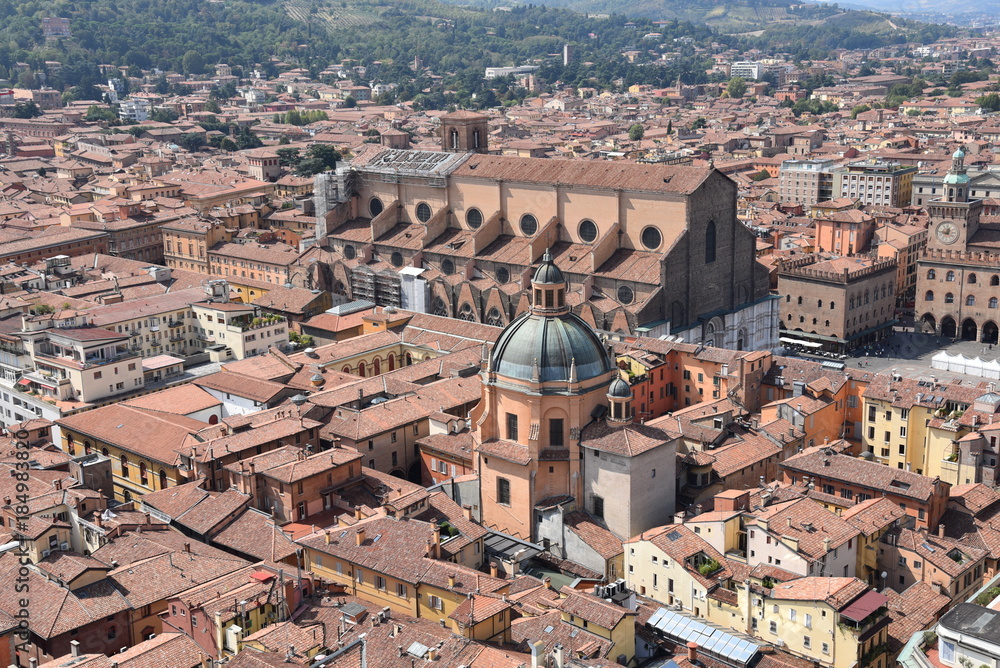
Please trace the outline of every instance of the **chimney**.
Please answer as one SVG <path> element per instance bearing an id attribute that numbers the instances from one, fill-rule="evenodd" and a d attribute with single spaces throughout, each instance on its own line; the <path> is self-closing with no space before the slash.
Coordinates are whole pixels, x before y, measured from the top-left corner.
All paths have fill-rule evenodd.
<path id="1" fill-rule="evenodd" d="M 183 548 L 184 552 L 189 553 L 190 553 L 191 549 L 191 545 L 189 542 L 185 542 L 183 546 Z"/>
<path id="2" fill-rule="evenodd" d="M 455 573 L 451 573 L 448 577 L 448 584 L 449 588 L 454 588 L 456 585 L 456 575 Z"/>
<path id="3" fill-rule="evenodd" d="M 792 519 L 789 515 L 789 517 L 786 517 L 787 526 L 790 528 L 792 527 Z"/>
<path id="4" fill-rule="evenodd" d="M 683 511 L 680 512 L 676 512 L 674 516 L 674 524 L 679 525 L 684 525 L 685 515 Z"/>
<path id="5" fill-rule="evenodd" d="M 71 657 L 80 657 L 80 644 L 78 640 L 73 640 L 70 642 L 71 650 Z"/>
<path id="6" fill-rule="evenodd" d="M 38 662 L 36 658 L 29 658 L 29 668 L 37 668 L 38 664 Z"/>
<path id="7" fill-rule="evenodd" d="M 331 542 L 331 534 L 329 531 L 325 531 L 324 534 L 325 544 L 330 544 Z"/>
<path id="8" fill-rule="evenodd" d="M 403 657 L 404 653 L 404 649 L 403 646 L 397 646 L 397 651 L 398 657 Z"/>
<path id="9" fill-rule="evenodd" d="M 473 521 L 472 510 L 471 505 L 463 505 L 462 508 L 464 517 L 468 521 Z"/>
<path id="10" fill-rule="evenodd" d="M 490 573 L 491 577 L 496 578 L 498 577 L 498 566 L 496 562 L 491 562 L 490 565 Z"/>
<path id="11" fill-rule="evenodd" d="M 434 661 L 437 659 L 438 649 L 435 645 L 435 647 L 429 647 L 427 655 L 429 661 Z"/>
<path id="12" fill-rule="evenodd" d="M 441 540 L 441 531 L 440 526 L 435 525 L 433 531 L 433 559 L 441 559 L 441 552 L 440 548 Z"/>
<path id="13" fill-rule="evenodd" d="M 531 668 L 546 668 L 544 642 L 539 640 L 531 645 Z"/>
<path id="14" fill-rule="evenodd" d="M 99 528 L 103 528 L 103 520 L 101 512 L 97 512 L 95 515 L 94 520 L 94 524 Z"/>
<path id="15" fill-rule="evenodd" d="M 361 546 L 365 541 L 365 527 L 359 527 L 356 531 L 356 545 Z"/>
<path id="16" fill-rule="evenodd" d="M 360 506 L 356 506 L 354 511 L 355 519 L 359 521 L 363 519 L 362 512 Z"/>
<path id="17" fill-rule="evenodd" d="M 552 652 L 553 664 L 553 668 L 565 668 L 565 651 L 563 645 L 558 643 L 553 646 Z"/>
<path id="18" fill-rule="evenodd" d="M 938 525 L 938 535 L 941 539 L 945 537 L 945 525 L 942 523 Z"/>
<path id="19" fill-rule="evenodd" d="M 825 552 L 829 552 L 831 547 L 831 539 L 829 538 L 824 538 L 823 541 L 824 550 Z"/>
<path id="20" fill-rule="evenodd" d="M 687 657 L 689 662 L 694 663 L 698 660 L 698 644 L 692 641 L 687 643 Z"/>
<path id="21" fill-rule="evenodd" d="M 544 578 L 543 582 L 546 588 L 551 590 L 553 587 L 552 583 L 551 578 L 547 576 L 547 577 Z"/>
<path id="22" fill-rule="evenodd" d="M 144 512 L 144 522 L 147 526 L 151 524 L 151 518 L 150 513 L 146 512 L 145 514 Z"/>

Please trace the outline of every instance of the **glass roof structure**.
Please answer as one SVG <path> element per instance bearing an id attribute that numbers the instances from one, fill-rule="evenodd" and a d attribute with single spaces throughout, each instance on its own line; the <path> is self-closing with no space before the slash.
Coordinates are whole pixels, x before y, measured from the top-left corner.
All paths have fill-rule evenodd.
<path id="1" fill-rule="evenodd" d="M 760 658 L 762 645 L 750 637 L 680 612 L 661 607 L 652 615 L 646 625 L 680 645 L 685 645 L 689 642 L 697 643 L 699 651 L 731 666 L 748 667 L 755 665 Z"/>

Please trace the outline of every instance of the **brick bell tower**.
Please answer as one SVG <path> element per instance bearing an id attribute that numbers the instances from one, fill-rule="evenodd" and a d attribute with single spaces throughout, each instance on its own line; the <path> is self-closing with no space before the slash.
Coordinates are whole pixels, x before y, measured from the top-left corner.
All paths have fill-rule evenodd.
<path id="1" fill-rule="evenodd" d="M 441 116 L 441 131 L 442 147 L 444 151 L 457 152 L 488 153 L 488 121 L 485 115 L 470 111 L 460 110 Z"/>

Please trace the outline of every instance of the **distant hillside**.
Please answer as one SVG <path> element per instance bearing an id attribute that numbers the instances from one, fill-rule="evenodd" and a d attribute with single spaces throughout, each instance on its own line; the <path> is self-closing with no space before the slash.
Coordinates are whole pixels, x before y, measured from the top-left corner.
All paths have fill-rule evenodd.
<path id="1" fill-rule="evenodd" d="M 590 14 L 617 14 L 643 17 L 656 21 L 673 19 L 706 25 L 722 33 L 748 33 L 774 28 L 816 26 L 846 27 L 868 35 L 879 35 L 892 42 L 895 36 L 911 38 L 920 31 L 920 26 L 894 24 L 883 15 L 864 10 L 845 9 L 833 3 L 783 0 L 637 0 L 542 0 L 542 4 L 552 7 L 561 7 Z M 857 6 L 869 6 L 880 11 L 891 12 L 876 5 L 888 5 L 898 2 L 909 3 L 945 4 L 945 0 L 850 0 Z M 443 0 L 461 5 L 494 8 L 520 4 L 496 0 Z M 957 0 L 962 3 L 973 0 Z"/>

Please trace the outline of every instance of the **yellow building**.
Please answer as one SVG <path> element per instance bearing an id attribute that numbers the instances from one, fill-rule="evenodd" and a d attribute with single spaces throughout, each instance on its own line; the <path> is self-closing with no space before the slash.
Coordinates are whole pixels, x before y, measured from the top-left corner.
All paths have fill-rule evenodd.
<path id="1" fill-rule="evenodd" d="M 558 605 L 563 622 L 592 633 L 611 642 L 610 648 L 606 654 L 608 659 L 624 666 L 635 665 L 635 612 L 590 594 L 578 591 L 566 586 L 561 589 L 560 594 L 564 597 Z"/>
<path id="2" fill-rule="evenodd" d="M 857 561 L 855 573 L 858 578 L 873 586 L 879 585 L 879 542 L 885 533 L 900 523 L 906 516 L 906 512 L 896 503 L 884 497 L 876 497 L 844 509 L 840 516 L 861 532 L 857 537 Z"/>
<path id="3" fill-rule="evenodd" d="M 751 609 L 757 613 L 751 616 L 751 632 L 757 637 L 772 642 L 792 654 L 831 668 L 889 668 L 887 598 L 856 578 L 807 577 L 777 584 L 769 590 L 763 589 L 760 595 L 750 594 L 753 599 Z"/>
<path id="4" fill-rule="evenodd" d="M 864 393 L 863 426 L 863 450 L 873 453 L 875 461 L 892 467 L 930 476 L 940 473 L 940 462 L 951 450 L 940 450 L 943 446 L 938 437 L 932 442 L 928 439 L 929 425 L 934 418 L 953 418 L 963 413 L 984 392 L 971 385 L 945 384 L 906 378 L 893 374 L 879 374 L 871 381 Z M 932 444 L 936 451 L 928 450 Z"/>
<path id="5" fill-rule="evenodd" d="M 498 577 L 484 574 L 469 566 L 442 561 L 441 527 L 412 519 L 404 521 L 391 517 L 373 517 L 351 526 L 335 527 L 314 533 L 299 540 L 305 551 L 305 565 L 318 581 L 380 606 L 416 617 L 441 620 L 463 635 L 485 633 L 487 622 L 496 634 L 501 613 L 509 626 L 509 614 L 505 609 L 467 626 L 474 627 L 471 631 L 458 625 L 469 620 L 461 614 L 468 608 L 462 607 L 470 594 L 502 596 L 508 590 L 508 583 Z M 469 545 L 465 549 L 483 554 L 482 538 Z M 462 555 L 453 555 L 453 559 L 465 561 Z"/>
<path id="6" fill-rule="evenodd" d="M 673 524 L 647 531 L 625 542 L 625 577 L 629 587 L 637 593 L 669 606 L 678 606 L 697 617 L 705 617 L 708 609 L 708 594 L 729 580 L 731 573 L 722 554 L 685 524 Z"/>

